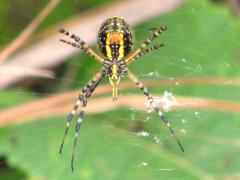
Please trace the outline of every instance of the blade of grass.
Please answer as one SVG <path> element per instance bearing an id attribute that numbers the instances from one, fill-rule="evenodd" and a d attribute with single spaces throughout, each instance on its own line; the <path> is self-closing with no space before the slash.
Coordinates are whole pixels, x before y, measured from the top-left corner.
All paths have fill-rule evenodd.
<path id="1" fill-rule="evenodd" d="M 2 63 L 7 60 L 10 56 L 20 48 L 32 34 L 43 21 L 48 15 L 48 14 L 52 12 L 52 11 L 57 5 L 60 1 L 58 0 L 51 0 L 48 4 L 33 21 L 29 24 L 15 40 L 0 53 L 0 63 Z"/>
<path id="2" fill-rule="evenodd" d="M 51 116 L 57 114 L 64 114 L 68 113 L 71 109 L 76 98 L 79 92 L 77 90 L 72 92 L 68 92 L 49 97 L 44 98 L 12 108 L 0 111 L 0 126 L 18 123 L 35 119 L 40 118 L 44 116 Z M 86 109 L 90 113 L 95 113 L 107 111 L 111 110 L 118 107 L 126 107 L 135 108 L 141 110 L 148 110 L 144 105 L 146 101 L 146 97 L 142 95 L 136 96 L 124 96 L 114 103 L 112 101 L 111 97 L 107 97 L 101 98 L 90 99 L 91 106 Z M 206 109 L 226 111 L 235 112 L 240 112 L 240 103 L 232 102 L 228 101 L 214 100 L 200 98 L 188 97 L 176 97 L 177 101 L 179 105 L 172 107 L 179 109 Z M 94 95 L 99 95 L 107 93 L 111 91 L 110 85 L 104 85 L 99 87 L 98 88 Z M 135 85 L 129 82 L 125 82 L 120 85 L 120 88 L 123 89 L 135 88 Z M 202 78 L 201 82 L 210 83 L 214 82 L 222 84 L 222 81 L 217 81 L 217 79 L 212 78 L 208 78 L 205 82 Z M 147 81 L 145 85 L 154 86 L 159 86 L 160 81 Z M 200 81 L 181 80 L 177 80 L 186 84 L 199 83 Z M 240 80 L 229 80 L 221 78 L 223 80 L 227 82 L 231 81 L 238 84 Z M 169 83 L 167 80 L 165 83 Z"/>

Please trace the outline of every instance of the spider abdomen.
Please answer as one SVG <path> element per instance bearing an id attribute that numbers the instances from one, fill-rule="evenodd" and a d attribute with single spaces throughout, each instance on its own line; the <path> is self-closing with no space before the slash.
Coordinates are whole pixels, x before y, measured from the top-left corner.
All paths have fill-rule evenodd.
<path id="1" fill-rule="evenodd" d="M 110 60 L 120 60 L 131 52 L 132 48 L 132 33 L 129 26 L 122 17 L 114 16 L 104 21 L 100 28 L 98 35 L 98 42 L 99 48 L 102 53 L 106 57 Z"/>

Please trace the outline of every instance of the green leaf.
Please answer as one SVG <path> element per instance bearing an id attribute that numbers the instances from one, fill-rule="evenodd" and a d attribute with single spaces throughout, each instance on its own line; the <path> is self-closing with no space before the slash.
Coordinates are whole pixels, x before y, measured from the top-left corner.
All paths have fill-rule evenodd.
<path id="1" fill-rule="evenodd" d="M 156 113 L 140 112 L 136 110 L 123 108 L 100 114 L 90 115 L 86 114 L 80 131 L 75 162 L 75 172 L 71 172 L 70 164 L 76 120 L 72 123 L 62 155 L 58 155 L 60 142 L 63 134 L 66 122 L 66 117 L 55 117 L 37 120 L 32 122 L 6 127 L 0 129 L 0 155 L 6 156 L 8 165 L 25 171 L 30 179 L 136 179 L 228 179 L 234 177 L 239 178 L 240 161 L 239 156 L 239 114 L 235 113 L 209 110 L 202 111 L 186 110 L 171 111 L 166 113 L 185 149 L 183 154 Z M 142 80 L 164 78 L 168 79 L 182 77 L 190 78 L 206 76 L 236 78 L 240 75 L 238 59 L 240 46 L 239 40 L 240 36 L 240 25 L 239 20 L 231 16 L 229 12 L 223 7 L 217 7 L 205 1 L 191 0 L 173 12 L 155 18 L 135 27 L 136 48 L 147 37 L 149 28 L 166 24 L 168 31 L 152 44 L 165 43 L 164 48 L 147 55 L 133 63 L 129 68 Z M 208 85 L 197 84 L 169 86 L 161 86 L 154 88 L 149 88 L 151 92 L 159 94 L 166 90 L 171 92 L 175 95 L 182 95 L 226 100 L 240 102 L 240 87 L 234 86 L 230 84 Z M 91 78 L 98 66 L 94 60 L 84 55 L 78 55 L 69 63 L 68 68 L 78 69 L 73 79 L 79 83 L 70 84 L 70 88 L 82 86 Z M 120 91 L 121 96 L 141 91 L 137 89 L 133 91 Z M 73 63 L 79 63 L 82 68 L 76 67 Z M 8 98 L 16 99 L 17 93 Z M 91 106 L 91 100 L 87 105 Z M 141 136 L 141 132 L 147 136 Z M 79 58 L 83 58 L 80 63 Z M 87 66 L 92 68 L 87 70 Z M 81 71 L 85 68 L 85 72 Z"/>

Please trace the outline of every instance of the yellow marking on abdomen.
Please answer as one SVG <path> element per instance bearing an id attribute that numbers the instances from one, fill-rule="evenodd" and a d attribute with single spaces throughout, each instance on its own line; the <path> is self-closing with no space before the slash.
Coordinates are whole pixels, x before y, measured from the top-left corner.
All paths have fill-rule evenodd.
<path id="1" fill-rule="evenodd" d="M 120 34 L 121 38 L 120 42 L 119 46 L 120 44 L 119 51 L 119 55 L 118 59 L 122 59 L 124 56 L 124 47 L 123 34 L 122 33 Z"/>
<path id="2" fill-rule="evenodd" d="M 123 33 L 117 32 L 111 32 L 107 34 L 106 44 L 106 48 L 107 56 L 110 60 L 112 57 L 112 51 L 110 45 L 111 44 L 118 44 L 119 46 L 118 54 L 118 59 L 122 59 L 124 56 L 124 46 Z"/>
<path id="3" fill-rule="evenodd" d="M 112 52 L 110 46 L 110 33 L 107 33 L 106 46 L 107 57 L 110 59 L 112 58 Z"/>

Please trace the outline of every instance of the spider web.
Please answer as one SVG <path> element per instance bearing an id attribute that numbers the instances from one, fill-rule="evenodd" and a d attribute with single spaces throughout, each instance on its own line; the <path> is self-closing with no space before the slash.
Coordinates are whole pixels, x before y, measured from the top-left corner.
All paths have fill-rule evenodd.
<path id="1" fill-rule="evenodd" d="M 156 17 L 135 27 L 135 49 L 148 35 L 147 29 L 163 23 L 168 27 L 167 32 L 152 44 L 165 43 L 165 47 L 138 60 L 129 67 L 143 83 L 152 80 L 166 80 L 176 84 L 153 86 L 148 87 L 149 91 L 155 95 L 155 103 L 163 104 L 164 109 L 177 135 L 183 144 L 186 152 L 182 153 L 168 130 L 161 121 L 147 100 L 142 104 L 147 110 L 125 107 L 121 107 L 101 113 L 86 113 L 83 124 L 79 133 L 75 163 L 75 171 L 71 174 L 70 163 L 77 114 L 73 121 L 64 148 L 62 156 L 58 155 L 60 141 L 65 127 L 67 115 L 44 118 L 28 123 L 1 128 L 0 147 L 1 156 L 8 157 L 1 164 L 7 163 L 10 167 L 19 169 L 32 178 L 39 178 L 60 179 L 64 178 L 73 179 L 79 178 L 88 179 L 115 179 L 119 178 L 138 179 L 179 179 L 222 178 L 239 177 L 238 170 L 240 160 L 238 155 L 239 143 L 239 114 L 229 111 L 218 111 L 210 108 L 205 110 L 195 109 L 181 109 L 182 104 L 177 100 L 179 96 L 183 96 L 239 102 L 240 98 L 239 86 L 234 86 L 233 79 L 239 77 L 239 53 L 240 43 L 238 43 L 240 26 L 225 8 L 216 6 L 205 2 L 190 1 L 175 11 L 162 16 Z M 46 82 L 54 84 L 63 83 L 59 92 L 84 86 L 97 71 L 99 66 L 88 57 L 82 54 L 70 58 L 66 65 L 60 67 L 57 71 L 60 75 Z M 25 98 L 29 99 L 33 96 L 46 96 L 57 94 L 51 91 L 52 87 L 45 87 L 44 91 L 34 91 L 13 89 L 8 92 L 1 92 L 20 100 Z M 119 99 L 129 96 L 144 96 L 136 86 L 136 89 L 120 90 Z M 195 83 L 194 78 L 200 80 L 207 76 L 216 79 L 214 84 Z M 32 16 L 13 7 L 8 7 L 24 18 L 31 18 Z M 227 77 L 228 81 L 222 84 L 218 82 L 218 77 Z M 179 81 L 180 77 L 193 81 L 186 83 Z M 75 76 L 66 76 L 66 72 L 75 71 Z M 173 105 L 181 107 L 177 110 L 170 109 Z M 8 37 L 1 36 L 2 41 L 9 41 Z M 8 171 L 1 170 L 0 178 Z M 109 83 L 106 78 L 101 84 Z M 87 106 L 91 106 L 91 97 Z M 4 2 L 0 4 L 4 9 Z M 112 95 L 108 93 L 102 97 Z M 128 81 L 126 77 L 122 82 Z"/>

